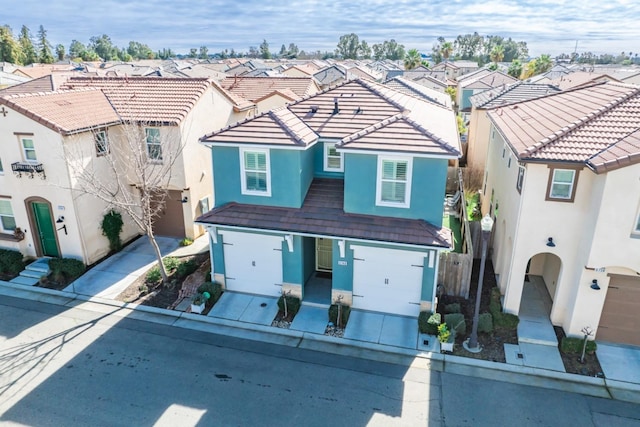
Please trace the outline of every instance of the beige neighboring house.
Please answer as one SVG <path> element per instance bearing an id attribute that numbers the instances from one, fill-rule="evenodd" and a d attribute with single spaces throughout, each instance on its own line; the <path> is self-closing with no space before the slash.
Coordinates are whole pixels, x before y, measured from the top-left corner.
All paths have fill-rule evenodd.
<path id="1" fill-rule="evenodd" d="M 75 65 L 71 64 L 30 64 L 32 65 L 18 67 L 13 71 L 13 75 L 14 74 L 32 79 L 36 79 L 53 73 L 60 72 L 69 72 L 74 71 Z"/>
<path id="2" fill-rule="evenodd" d="M 467 167 L 480 171 L 484 171 L 489 142 L 491 122 L 487 114 L 488 111 L 508 106 L 508 105 L 549 95 L 560 91 L 557 87 L 546 84 L 537 84 L 522 82 L 518 82 L 507 86 L 502 86 L 484 91 L 470 97 L 472 107 L 469 122 L 467 143 L 463 145 Z"/>
<path id="3" fill-rule="evenodd" d="M 465 122 L 469 120 L 471 109 L 470 97 L 474 95 L 489 89 L 501 87 L 518 82 L 518 79 L 500 71 L 493 71 L 486 69 L 480 69 L 476 71 L 458 78 L 457 81 L 456 104 L 459 112 L 465 120 Z"/>
<path id="4" fill-rule="evenodd" d="M 247 77 L 236 76 L 232 77 L 228 77 L 220 82 L 221 87 L 230 93 L 238 97 L 255 104 L 255 113 L 259 114 L 284 105 L 291 103 L 318 93 L 321 90 L 315 80 L 311 77 Z"/>
<path id="5" fill-rule="evenodd" d="M 0 91 L 0 138 L 4 142 L 0 147 L 0 247 L 17 249 L 29 257 L 54 256 L 75 257 L 90 265 L 108 253 L 108 241 L 101 233 L 100 225 L 103 215 L 111 208 L 94 197 L 77 193 L 72 189 L 77 187 L 72 169 L 63 152 L 70 153 L 71 158 L 102 171 L 108 180 L 112 176 L 106 161 L 110 148 L 125 130 L 123 123 L 128 122 L 145 129 L 147 151 L 161 162 L 164 141 L 179 140 L 185 147 L 173 167 L 165 212 L 155 223 L 155 232 L 159 235 L 195 238 L 203 233 L 201 227 L 194 225 L 193 219 L 209 209 L 213 201 L 210 156 L 207 149 L 198 144 L 198 138 L 209 130 L 212 122 L 219 127 L 246 118 L 250 109 L 244 110 L 222 89 L 209 79 L 143 78 L 71 78 L 57 91 L 3 95 Z M 124 214 L 125 226 L 121 236 L 125 242 L 140 232 Z M 14 235 L 16 227 L 24 231 L 24 236 Z M 131 181 L 132 192 L 136 183 Z"/>
<path id="6" fill-rule="evenodd" d="M 640 88 L 632 85 L 608 82 L 559 93 L 490 110 L 487 114 L 492 122 L 485 175 L 483 213 L 490 213 L 495 220 L 492 257 L 506 312 L 517 314 L 535 302 L 523 298 L 523 286 L 533 276 L 543 281 L 551 300 L 550 321 L 571 336 L 582 337 L 581 329 L 588 327 L 595 331 L 595 339 L 599 341 L 640 346 L 640 160 Z"/>
<path id="7" fill-rule="evenodd" d="M 313 63 L 309 62 L 304 64 L 297 64 L 287 68 L 282 71 L 281 70 L 281 74 L 291 77 L 310 77 L 320 69 Z"/>
<path id="8" fill-rule="evenodd" d="M 576 71 L 548 81 L 549 82 L 543 81 L 542 82 L 551 84 L 558 87 L 562 90 L 566 90 L 589 85 L 600 82 L 611 81 L 617 82 L 619 80 L 607 74 L 601 73 L 580 71 Z"/>

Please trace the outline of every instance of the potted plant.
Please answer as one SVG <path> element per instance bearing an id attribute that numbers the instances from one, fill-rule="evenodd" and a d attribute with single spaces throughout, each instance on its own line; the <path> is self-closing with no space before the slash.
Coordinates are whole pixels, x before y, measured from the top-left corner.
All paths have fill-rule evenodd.
<path id="1" fill-rule="evenodd" d="M 198 293 L 193 297 L 191 305 L 191 313 L 201 314 L 204 311 L 207 300 L 210 298 L 210 294 L 207 291 L 202 293 Z"/>
<path id="2" fill-rule="evenodd" d="M 441 345 L 441 351 L 453 352 L 455 337 L 455 333 L 450 332 L 445 322 L 441 323 L 438 327 L 438 339 Z"/>

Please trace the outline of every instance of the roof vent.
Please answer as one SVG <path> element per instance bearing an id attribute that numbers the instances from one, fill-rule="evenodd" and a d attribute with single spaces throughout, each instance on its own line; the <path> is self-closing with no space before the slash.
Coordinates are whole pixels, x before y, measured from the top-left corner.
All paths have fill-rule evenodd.
<path id="1" fill-rule="evenodd" d="M 363 112 L 363 110 L 359 105 L 356 110 L 355 109 L 354 114 L 359 114 Z"/>
<path id="2" fill-rule="evenodd" d="M 338 114 L 340 110 L 339 109 L 339 105 L 338 98 L 336 97 L 334 97 L 334 109 L 332 113 L 333 114 Z"/>
<path id="3" fill-rule="evenodd" d="M 310 111 L 311 113 L 315 113 L 319 110 L 319 106 L 317 105 L 311 105 L 310 107 Z"/>

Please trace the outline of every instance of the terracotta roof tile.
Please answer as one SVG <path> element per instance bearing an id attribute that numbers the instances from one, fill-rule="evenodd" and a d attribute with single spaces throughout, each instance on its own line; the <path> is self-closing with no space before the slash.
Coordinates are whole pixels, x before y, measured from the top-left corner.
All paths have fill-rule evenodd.
<path id="1" fill-rule="evenodd" d="M 547 84 L 536 84 L 521 82 L 515 82 L 517 83 L 486 90 L 470 97 L 471 104 L 477 108 L 489 109 L 501 107 L 509 104 L 537 98 L 561 91 L 555 86 Z"/>
<path id="2" fill-rule="evenodd" d="M 274 92 L 288 90 L 296 95 L 293 99 L 297 100 L 316 93 L 320 90 L 317 85 L 311 77 L 227 77 L 219 83 L 226 90 L 234 94 L 251 101 L 256 101 Z"/>
<path id="3" fill-rule="evenodd" d="M 195 221 L 206 224 L 248 227 L 256 229 L 300 233 L 383 242 L 387 242 L 443 248 L 450 248 L 452 244 L 451 230 L 444 228 L 438 228 L 423 220 L 409 219 L 353 214 L 348 214 L 343 211 L 344 181 L 336 179 L 314 179 L 301 208 L 290 208 L 239 204 L 234 202 L 215 208 Z"/>

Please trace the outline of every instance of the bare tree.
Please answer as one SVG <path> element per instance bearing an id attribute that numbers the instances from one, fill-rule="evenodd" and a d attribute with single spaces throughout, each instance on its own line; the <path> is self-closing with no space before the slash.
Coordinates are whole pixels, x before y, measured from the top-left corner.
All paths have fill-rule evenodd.
<path id="1" fill-rule="evenodd" d="M 90 195 L 104 202 L 110 207 L 126 214 L 141 231 L 146 234 L 154 250 L 163 282 L 168 283 L 168 276 L 162 260 L 162 256 L 154 234 L 154 225 L 164 208 L 168 190 L 172 185 L 172 177 L 184 147 L 178 126 L 156 126 L 152 123 L 136 122 L 129 122 L 107 128 L 91 129 L 93 140 L 79 137 L 64 146 L 64 156 L 72 177 L 72 189 L 79 195 Z"/>

